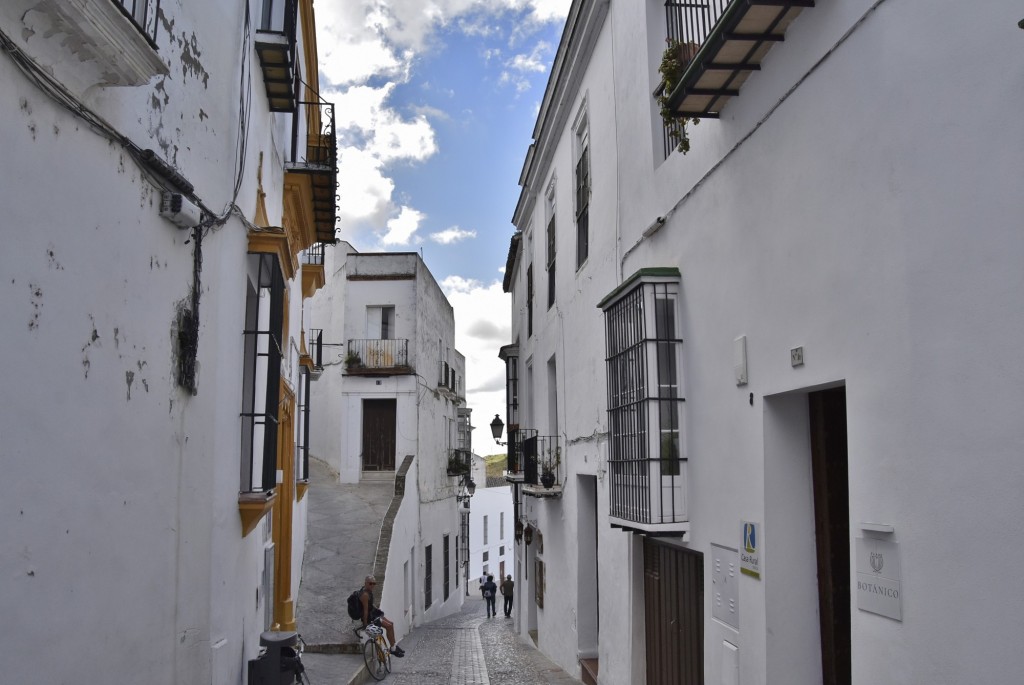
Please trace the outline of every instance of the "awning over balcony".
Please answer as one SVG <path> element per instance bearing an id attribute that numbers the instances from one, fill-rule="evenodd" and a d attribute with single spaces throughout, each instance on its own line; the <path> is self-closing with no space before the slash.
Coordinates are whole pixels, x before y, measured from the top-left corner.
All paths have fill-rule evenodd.
<path id="1" fill-rule="evenodd" d="M 752 71 L 759 70 L 763 59 L 776 42 L 781 42 L 788 27 L 805 7 L 814 7 L 814 0 L 699 0 L 695 2 L 666 3 L 680 10 L 679 35 L 673 37 L 683 45 L 684 52 L 695 52 L 679 83 L 668 98 L 669 107 L 681 115 L 700 118 L 717 118 L 729 99 L 738 95 L 743 84 Z"/>

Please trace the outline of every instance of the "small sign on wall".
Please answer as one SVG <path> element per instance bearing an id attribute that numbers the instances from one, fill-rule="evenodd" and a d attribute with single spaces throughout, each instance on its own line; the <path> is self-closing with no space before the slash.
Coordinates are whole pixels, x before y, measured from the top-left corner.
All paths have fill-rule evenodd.
<path id="1" fill-rule="evenodd" d="M 901 621 L 901 594 L 900 563 L 898 543 L 870 538 L 856 538 L 857 608 Z"/>
<path id="2" fill-rule="evenodd" d="M 761 528 L 760 523 L 742 521 L 742 544 L 740 550 L 741 573 L 757 579 L 761 578 L 761 542 L 760 538 Z"/>

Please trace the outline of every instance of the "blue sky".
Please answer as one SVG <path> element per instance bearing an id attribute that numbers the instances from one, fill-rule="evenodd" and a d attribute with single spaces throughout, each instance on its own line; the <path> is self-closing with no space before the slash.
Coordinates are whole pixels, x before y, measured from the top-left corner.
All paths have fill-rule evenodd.
<path id="1" fill-rule="evenodd" d="M 455 309 L 457 347 L 467 358 L 467 399 L 475 424 L 474 449 L 483 455 L 498 451 L 486 427 L 496 412 L 504 418 L 504 370 L 496 351 L 510 340 L 510 300 L 500 287 L 512 228 L 511 219 L 519 194 L 518 179 L 570 0 L 331 0 L 316 3 L 322 94 L 336 105 L 339 140 L 341 210 L 339 224 L 341 237 L 362 251 L 422 251 L 423 258 Z"/>

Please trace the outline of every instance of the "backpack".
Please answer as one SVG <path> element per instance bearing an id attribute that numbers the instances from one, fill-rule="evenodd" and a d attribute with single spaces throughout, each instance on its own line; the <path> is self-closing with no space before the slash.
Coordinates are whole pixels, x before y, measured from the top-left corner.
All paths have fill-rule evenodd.
<path id="1" fill-rule="evenodd" d="M 489 589 L 485 589 L 484 594 L 485 598 L 489 598 L 488 599 L 493 597 L 493 592 Z"/>
<path id="2" fill-rule="evenodd" d="M 363 609 L 361 599 L 363 588 L 360 588 L 349 595 L 347 599 L 347 610 L 350 617 L 354 620 L 362 620 L 363 616 Z"/>

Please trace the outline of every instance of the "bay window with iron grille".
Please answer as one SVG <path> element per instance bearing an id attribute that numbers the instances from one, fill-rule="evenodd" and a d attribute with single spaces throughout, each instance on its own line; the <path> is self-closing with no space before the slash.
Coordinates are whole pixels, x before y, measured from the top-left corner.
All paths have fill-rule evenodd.
<path id="1" fill-rule="evenodd" d="M 610 440 L 609 477 L 610 520 L 613 526 L 640 532 L 681 534 L 690 528 L 686 505 L 687 459 L 684 450 L 682 371 L 682 341 L 679 330 L 679 271 L 673 268 L 653 268 L 640 270 L 600 303 L 605 319 L 608 408 Z"/>
<path id="2" fill-rule="evenodd" d="M 242 493 L 265 492 L 273 489 L 276 483 L 278 414 L 281 372 L 284 295 L 284 279 L 276 256 L 268 253 L 248 254 L 249 272 L 243 340 L 243 405 L 241 415 L 241 478 L 240 489 Z"/>

